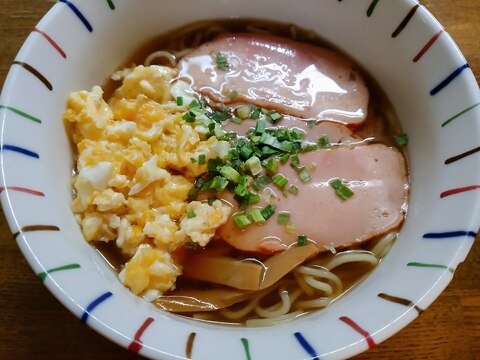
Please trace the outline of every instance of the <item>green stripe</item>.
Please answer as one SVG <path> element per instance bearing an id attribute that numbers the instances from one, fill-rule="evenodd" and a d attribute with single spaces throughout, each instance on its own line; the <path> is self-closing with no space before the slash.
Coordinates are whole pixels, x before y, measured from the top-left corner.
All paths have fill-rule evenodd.
<path id="1" fill-rule="evenodd" d="M 54 268 L 48 270 L 44 272 L 39 273 L 38 276 L 42 283 L 43 282 L 44 282 L 48 274 L 54 272 L 66 270 L 79 268 L 81 267 L 80 265 L 76 263 L 71 263 L 73 264 L 70 264 Z"/>
<path id="2" fill-rule="evenodd" d="M 9 106 L 1 105 L 0 103 L 0 109 L 4 108 L 13 112 L 21 116 L 37 123 L 41 123 L 42 121 L 39 119 L 20 110 Z"/>
<path id="3" fill-rule="evenodd" d="M 244 347 L 246 355 L 246 359 L 249 360 L 251 360 L 251 357 L 249 349 L 249 343 L 247 339 L 245 338 L 241 338 L 242 343 Z"/>
<path id="4" fill-rule="evenodd" d="M 460 116 L 476 107 L 476 106 L 480 105 L 480 103 L 477 103 L 467 108 L 455 115 L 450 118 L 444 122 L 441 126 L 443 127 L 445 126 Z"/>
<path id="5" fill-rule="evenodd" d="M 445 265 L 439 264 L 420 263 L 418 262 L 410 262 L 406 265 L 408 266 L 423 267 L 437 268 L 446 269 L 452 273 L 454 273 L 455 270 Z"/>

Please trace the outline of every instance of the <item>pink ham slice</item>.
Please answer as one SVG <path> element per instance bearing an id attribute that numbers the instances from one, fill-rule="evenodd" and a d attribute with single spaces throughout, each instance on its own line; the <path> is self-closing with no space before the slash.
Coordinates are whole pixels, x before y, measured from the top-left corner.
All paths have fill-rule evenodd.
<path id="1" fill-rule="evenodd" d="M 332 120 L 355 126 L 361 124 L 366 117 L 369 94 L 365 83 L 361 75 L 350 60 L 330 50 L 274 36 L 253 34 L 231 34 L 221 36 L 214 40 L 202 45 L 185 56 L 179 63 L 180 78 L 187 78 L 192 84 L 193 89 L 219 102 L 228 103 L 233 102 L 246 102 L 301 118 Z M 229 64 L 229 70 L 221 70 L 216 63 L 216 57 L 218 53 L 225 55 Z M 233 100 L 228 96 L 235 90 L 238 94 Z"/>
<path id="2" fill-rule="evenodd" d="M 240 230 L 231 219 L 217 231 L 219 236 L 238 249 L 254 252 L 271 253 L 283 250 L 297 241 L 299 235 L 305 235 L 317 244 L 320 250 L 346 247 L 385 233 L 399 226 L 404 219 L 408 190 L 405 162 L 402 155 L 396 150 L 381 144 L 372 144 L 353 147 L 339 147 L 307 153 L 300 156 L 301 164 L 310 169 L 311 181 L 303 184 L 296 173 L 288 164 L 281 167 L 279 171 L 289 179 L 289 184 L 293 184 L 299 188 L 299 195 L 283 196 L 274 185 L 264 190 L 262 208 L 269 202 L 276 205 L 276 213 L 263 225 L 252 225 Z M 330 184 L 331 179 L 343 179 L 354 192 L 353 196 L 344 201 L 339 198 Z M 291 233 L 287 232 L 285 226 L 277 224 L 277 216 L 280 211 L 289 211 L 291 215 L 290 222 L 296 229 Z M 277 195 L 276 200 L 269 200 L 272 193 Z M 228 199 L 233 204 L 237 203 Z"/>

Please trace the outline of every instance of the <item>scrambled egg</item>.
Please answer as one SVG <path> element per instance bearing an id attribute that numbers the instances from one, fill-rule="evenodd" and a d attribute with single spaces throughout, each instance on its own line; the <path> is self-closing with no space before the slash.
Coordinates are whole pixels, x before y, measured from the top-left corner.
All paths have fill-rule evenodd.
<path id="1" fill-rule="evenodd" d="M 188 104 L 180 106 L 174 100 L 183 87 L 179 84 L 171 86 L 172 79 L 177 75 L 174 69 L 160 66 L 136 67 L 114 73 L 114 80 L 122 80 L 122 84 L 115 92 L 108 104 L 104 101 L 102 88 L 95 86 L 91 90 L 70 93 L 64 117 L 70 129 L 72 139 L 78 150 L 75 175 L 72 179 L 75 195 L 72 205 L 86 241 L 114 242 L 130 259 L 124 266 L 119 276 L 120 280 L 135 293 L 151 300 L 168 290 L 174 288 L 176 279 L 181 273 L 181 265 L 175 263 L 172 253 L 187 242 L 192 242 L 204 247 L 212 239 L 217 228 L 226 222 L 231 212 L 230 206 L 216 199 L 211 205 L 198 201 L 188 202 L 188 195 L 193 186 L 195 177 L 207 171 L 207 160 L 225 156 L 230 148 L 228 142 L 218 140 L 213 136 L 207 139 L 203 128 L 186 123 L 182 117 L 188 109 Z M 206 160 L 203 165 L 190 159 L 198 159 L 201 154 Z"/>

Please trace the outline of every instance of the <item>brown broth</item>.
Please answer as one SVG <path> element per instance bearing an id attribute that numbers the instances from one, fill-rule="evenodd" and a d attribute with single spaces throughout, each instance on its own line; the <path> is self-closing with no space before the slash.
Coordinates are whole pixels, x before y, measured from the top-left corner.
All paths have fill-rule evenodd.
<path id="1" fill-rule="evenodd" d="M 143 64 L 146 57 L 155 51 L 162 50 L 177 52 L 192 47 L 192 48 L 212 39 L 220 33 L 225 32 L 231 33 L 258 32 L 267 31 L 272 34 L 331 49 L 341 53 L 335 46 L 327 42 L 311 31 L 293 25 L 255 19 L 221 19 L 190 24 L 160 35 L 148 41 L 138 49 L 123 63 L 123 67 L 129 67 L 135 64 Z M 374 79 L 357 64 L 364 76 L 370 93 L 370 100 L 367 119 L 355 132 L 363 138 L 371 138 L 373 142 L 379 142 L 396 148 L 403 153 L 405 159 L 407 159 L 405 146 L 398 146 L 393 137 L 403 133 L 393 107 L 385 94 Z M 372 271 L 372 267 L 367 265 L 349 264 L 340 266 L 335 272 L 342 278 L 344 290 L 341 296 L 357 284 Z M 128 260 L 121 252 L 113 241 L 109 243 L 96 242 L 92 244 L 116 272 L 120 271 L 122 265 Z M 176 284 L 176 289 L 206 289 L 217 286 L 179 277 Z M 221 253 L 237 258 L 254 258 L 261 261 L 264 257 L 240 252 L 232 248 L 223 249 Z M 121 83 L 109 79 L 103 87 L 107 100 Z M 208 320 L 227 324 L 233 321 L 224 318 L 217 312 L 209 313 Z M 370 249 L 377 238 L 358 246 L 357 249 Z M 212 241 L 205 251 L 219 251 L 213 249 L 218 242 Z M 265 303 L 271 303 L 275 301 L 272 297 L 266 299 Z M 242 324 L 247 318 L 242 318 L 235 322 Z M 321 253 L 318 257 L 329 256 L 325 253 Z M 176 290 L 166 293 L 174 294 Z"/>

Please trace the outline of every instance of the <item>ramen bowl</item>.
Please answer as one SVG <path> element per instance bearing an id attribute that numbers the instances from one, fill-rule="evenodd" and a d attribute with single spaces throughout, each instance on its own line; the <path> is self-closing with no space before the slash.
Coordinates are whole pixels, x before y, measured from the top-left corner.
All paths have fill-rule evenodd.
<path id="1" fill-rule="evenodd" d="M 2 186 L 1 201 L 9 224 L 19 246 L 34 271 L 59 301 L 86 324 L 121 346 L 153 359 L 342 359 L 363 352 L 389 338 L 411 322 L 434 301 L 450 281 L 456 268 L 465 258 L 476 237 L 479 196 L 475 190 L 480 182 L 478 147 L 478 111 L 475 107 L 480 101 L 477 84 L 464 58 L 452 40 L 427 10 L 414 1 L 379 2 L 370 0 L 315 2 L 304 0 L 275 6 L 272 0 L 187 2 L 159 1 L 65 1 L 56 4 L 39 23 L 18 54 L 5 83 L 0 102 L 0 115 L 2 119 L 1 154 Z M 234 18 L 259 18 L 294 24 L 313 31 L 351 57 L 371 74 L 388 96 L 409 139 L 410 197 L 407 218 L 392 249 L 372 273 L 344 296 L 325 309 L 283 324 L 259 328 L 236 327 L 202 322 L 161 311 L 124 287 L 102 257 L 84 239 L 71 209 L 72 152 L 62 119 L 69 92 L 101 84 L 148 40 L 168 31 L 199 20 Z"/>

